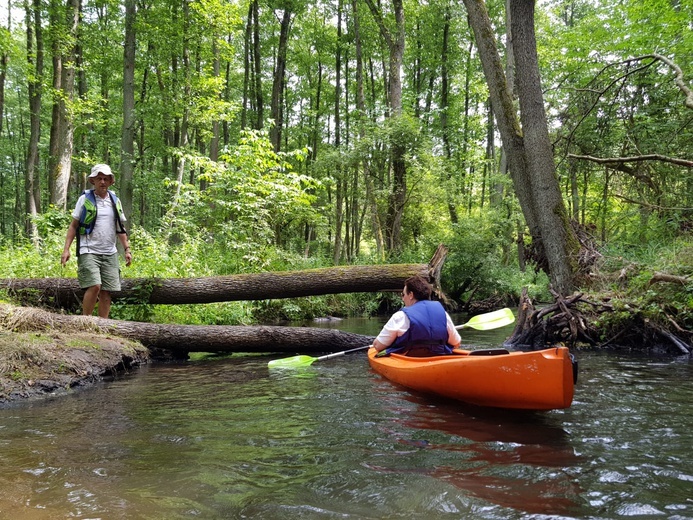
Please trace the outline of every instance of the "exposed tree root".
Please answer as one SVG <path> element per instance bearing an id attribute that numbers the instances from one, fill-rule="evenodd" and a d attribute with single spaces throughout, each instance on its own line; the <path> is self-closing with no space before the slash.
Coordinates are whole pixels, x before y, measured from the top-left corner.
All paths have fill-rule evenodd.
<path id="1" fill-rule="evenodd" d="M 582 292 L 566 298 L 553 291 L 555 303 L 536 309 L 525 289 L 522 294 L 515 329 L 509 339 L 505 342 L 505 346 L 521 349 L 540 349 L 552 344 L 561 342 L 573 347 L 587 345 L 603 348 L 633 348 L 677 355 L 690 355 L 693 350 L 691 343 L 693 333 L 684 329 L 670 319 L 672 330 L 642 317 L 638 311 L 634 308 L 628 320 L 620 322 L 617 329 L 597 330 L 594 324 L 596 318 L 606 312 L 614 312 L 613 307 L 607 302 L 596 303 L 584 298 Z M 609 336 L 606 341 L 599 339 L 605 335 Z"/>

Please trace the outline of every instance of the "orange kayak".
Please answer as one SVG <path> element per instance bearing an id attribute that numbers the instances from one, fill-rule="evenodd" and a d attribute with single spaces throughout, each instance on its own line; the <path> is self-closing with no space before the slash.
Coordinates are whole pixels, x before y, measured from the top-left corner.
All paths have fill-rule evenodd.
<path id="1" fill-rule="evenodd" d="M 567 408 L 572 402 L 577 371 L 574 374 L 573 359 L 566 347 L 561 346 L 538 351 L 525 352 L 519 351 L 510 352 L 504 349 L 470 350 L 455 349 L 453 355 L 426 357 L 408 357 L 397 354 L 375 358 L 376 351 L 371 347 L 368 352 L 369 363 L 373 370 L 391 381 L 413 390 L 445 397 L 480 406 L 532 410 L 545 410 Z"/>

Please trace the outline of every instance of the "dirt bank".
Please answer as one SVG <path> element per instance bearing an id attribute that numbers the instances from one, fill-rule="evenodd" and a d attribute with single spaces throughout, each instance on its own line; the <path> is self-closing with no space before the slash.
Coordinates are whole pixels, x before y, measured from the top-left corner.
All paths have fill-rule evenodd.
<path id="1" fill-rule="evenodd" d="M 10 333 L 0 330 L 0 404 L 22 399 L 33 398 L 67 392 L 75 388 L 95 382 L 148 361 L 149 354 L 146 348 L 134 342 L 120 338 L 81 332 L 67 334 L 63 333 Z"/>
<path id="2" fill-rule="evenodd" d="M 32 322 L 30 309 L 0 304 L 0 405 L 19 400 L 63 393 L 100 380 L 149 361 L 149 351 L 139 343 L 104 333 L 87 324 L 81 329 L 61 330 L 47 328 L 45 323 Z"/>

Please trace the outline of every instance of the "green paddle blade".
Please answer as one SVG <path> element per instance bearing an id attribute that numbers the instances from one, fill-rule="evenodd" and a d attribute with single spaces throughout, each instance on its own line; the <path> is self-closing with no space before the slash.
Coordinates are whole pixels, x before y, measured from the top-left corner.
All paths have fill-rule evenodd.
<path id="1" fill-rule="evenodd" d="M 305 355 L 300 355 L 291 357 L 273 360 L 268 363 L 268 368 L 295 368 L 299 367 L 308 366 L 312 364 L 317 358 Z"/>
<path id="2" fill-rule="evenodd" d="M 457 329 L 470 328 L 484 331 L 502 327 L 513 323 L 516 320 L 510 308 L 505 308 L 497 311 L 478 315 L 473 317 L 466 323 L 456 327 Z"/>

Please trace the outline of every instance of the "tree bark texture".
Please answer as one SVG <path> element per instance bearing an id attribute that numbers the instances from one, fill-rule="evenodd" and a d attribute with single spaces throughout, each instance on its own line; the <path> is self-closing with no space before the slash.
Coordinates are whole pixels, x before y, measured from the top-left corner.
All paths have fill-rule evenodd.
<path id="1" fill-rule="evenodd" d="M 58 145 L 55 168 L 52 173 L 53 179 L 53 188 L 51 192 L 51 203 L 59 208 L 66 209 L 68 189 L 72 168 L 72 156 L 74 148 L 74 109 L 73 105 L 75 98 L 76 53 L 81 5 L 79 0 L 69 0 L 66 5 L 66 23 L 65 27 L 72 41 L 68 45 L 67 55 L 62 58 L 61 78 L 60 82 L 61 88 L 58 104 L 58 116 L 59 120 L 57 141 Z"/>
<path id="2" fill-rule="evenodd" d="M 25 229 L 34 243 L 38 244 L 39 239 L 37 227 L 33 217 L 40 213 L 39 172 L 39 147 L 41 127 L 41 118 L 40 118 L 42 99 L 41 83 L 43 76 L 43 61 L 44 57 L 43 32 L 41 21 L 41 11 L 38 0 L 31 2 L 25 1 L 27 33 L 27 65 L 33 73 L 28 85 L 30 132 L 25 175 L 25 199 L 27 216 Z"/>
<path id="3" fill-rule="evenodd" d="M 311 353 L 338 352 L 371 344 L 374 337 L 325 328 L 272 326 L 174 325 L 123 321 L 81 316 L 73 316 L 48 312 L 40 309 L 31 309 L 0 304 L 0 329 L 17 331 L 32 330 L 59 330 L 72 333 L 77 330 L 94 330 L 139 341 L 148 348 L 164 350 L 179 356 L 184 356 L 191 352 L 252 352 Z"/>
<path id="4" fill-rule="evenodd" d="M 132 215 L 134 186 L 133 175 L 135 160 L 134 148 L 136 119 L 135 108 L 135 61 L 136 39 L 135 27 L 137 8 L 135 0 L 125 0 L 125 32 L 123 74 L 123 121 L 121 139 L 121 150 L 120 167 L 121 171 L 120 190 L 120 197 L 124 211 L 128 218 Z"/>
<path id="5" fill-rule="evenodd" d="M 521 207 L 526 222 L 532 236 L 540 236 L 539 220 L 533 205 L 522 133 L 498 50 L 491 22 L 483 0 L 464 0 L 477 46 L 487 84 L 496 121 L 506 155 L 514 189 Z"/>
<path id="6" fill-rule="evenodd" d="M 146 278 L 123 279 L 121 291 L 112 293 L 113 300 L 128 299 L 131 303 L 154 304 L 193 304 L 232 301 L 301 297 L 328 294 L 400 290 L 408 277 L 419 274 L 430 280 L 437 288 L 444 254 L 433 257 L 441 264 L 403 264 L 368 266 L 347 266 L 299 271 L 278 272 L 195 278 L 164 279 Z M 83 293 L 75 278 L 43 278 L 39 279 L 10 279 L 0 280 L 0 288 L 7 289 L 24 301 L 57 307 L 68 308 L 80 303 Z"/>
<path id="7" fill-rule="evenodd" d="M 573 231 L 558 183 L 551 142 L 549 137 L 537 53 L 537 47 L 534 28 L 534 0 L 514 0 L 509 3 L 511 11 L 510 15 L 513 38 L 513 53 L 517 69 L 516 78 L 525 150 L 534 205 L 541 229 L 542 243 L 545 251 L 554 288 L 563 295 L 570 294 L 574 286 L 573 275 L 578 272 L 577 258 L 579 251 L 579 243 Z"/>

